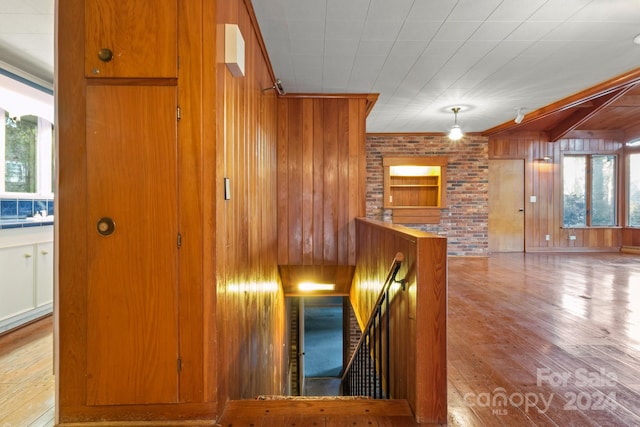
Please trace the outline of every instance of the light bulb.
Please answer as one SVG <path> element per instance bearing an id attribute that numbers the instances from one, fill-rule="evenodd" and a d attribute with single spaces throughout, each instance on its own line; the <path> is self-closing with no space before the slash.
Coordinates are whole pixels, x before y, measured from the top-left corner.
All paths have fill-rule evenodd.
<path id="1" fill-rule="evenodd" d="M 456 141 L 462 138 L 463 134 L 461 129 L 459 125 L 455 124 L 451 129 L 448 136 L 450 139 Z"/>

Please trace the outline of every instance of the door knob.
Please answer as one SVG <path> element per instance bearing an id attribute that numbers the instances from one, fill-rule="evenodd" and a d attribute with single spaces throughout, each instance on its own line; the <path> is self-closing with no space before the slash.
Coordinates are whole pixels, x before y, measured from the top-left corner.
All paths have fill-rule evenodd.
<path id="1" fill-rule="evenodd" d="M 106 48 L 103 48 L 99 50 L 98 55 L 99 59 L 104 62 L 110 62 L 113 58 L 113 53 L 110 49 Z"/>
<path id="2" fill-rule="evenodd" d="M 98 220 L 97 225 L 97 230 L 100 235 L 104 236 L 108 236 L 112 234 L 115 230 L 115 223 L 112 218 L 107 217 L 103 217 Z"/>

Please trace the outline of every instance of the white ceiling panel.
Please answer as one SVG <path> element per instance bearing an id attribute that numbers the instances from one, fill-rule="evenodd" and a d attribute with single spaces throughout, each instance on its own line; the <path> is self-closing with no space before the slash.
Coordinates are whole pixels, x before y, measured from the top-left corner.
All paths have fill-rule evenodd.
<path id="1" fill-rule="evenodd" d="M 484 21 L 473 33 L 470 38 L 474 40 L 487 41 L 487 40 L 496 41 L 502 40 L 515 31 L 521 23 L 521 21 Z"/>
<path id="2" fill-rule="evenodd" d="M 434 21 L 443 22 L 450 15 L 458 0 L 423 0 L 421 1 L 415 1 L 413 4 L 409 14 L 406 19 L 408 22 L 415 21 L 426 21 L 430 20 Z"/>
<path id="3" fill-rule="evenodd" d="M 325 23 L 324 19 L 320 20 L 314 20 L 295 20 L 287 21 L 287 26 L 289 34 L 289 38 L 293 41 L 302 40 L 324 40 L 325 36 Z"/>
<path id="4" fill-rule="evenodd" d="M 580 11 L 594 0 L 548 0 L 541 5 L 532 15 L 529 19 L 535 21 L 557 21 L 564 22 L 580 12 Z M 596 1 L 601 1 L 608 2 L 608 0 L 595 0 Z"/>
<path id="5" fill-rule="evenodd" d="M 358 40 L 348 39 L 350 40 L 341 40 L 327 39 L 324 43 L 325 57 L 334 56 L 348 56 L 348 63 L 353 63 L 353 60 L 358 49 Z"/>
<path id="6" fill-rule="evenodd" d="M 328 19 L 325 23 L 325 38 L 328 40 L 350 40 L 359 41 L 361 35 L 364 27 L 365 21 L 364 19 L 360 20 L 352 20 L 336 19 L 330 20 Z"/>
<path id="7" fill-rule="evenodd" d="M 327 4 L 326 13 L 327 20 L 364 21 L 368 13 L 370 6 L 370 0 L 327 0 L 326 3 Z"/>
<path id="8" fill-rule="evenodd" d="M 403 41 L 427 41 L 432 39 L 438 31 L 442 23 L 435 21 L 405 21 L 399 34 L 397 39 Z"/>
<path id="9" fill-rule="evenodd" d="M 387 0 L 372 0 L 368 8 L 367 21 L 395 21 L 404 22 L 412 5 L 415 0 L 395 0 L 391 1 Z"/>
<path id="10" fill-rule="evenodd" d="M 284 0 L 284 15 L 281 15 L 288 21 L 302 21 L 307 20 L 311 21 L 316 20 L 324 20 L 326 15 L 326 8 L 327 4 L 326 1 L 308 0 Z M 269 7 L 271 0 L 264 5 L 261 9 L 262 11 L 265 7 Z"/>
<path id="11" fill-rule="evenodd" d="M 361 56 L 381 56 L 386 57 L 392 48 L 394 44 L 393 40 L 382 41 L 378 40 L 362 40 L 362 38 L 359 42 L 357 54 L 356 59 Z"/>
<path id="12" fill-rule="evenodd" d="M 528 0 L 526 1 L 502 1 L 492 12 L 492 13 L 487 19 L 491 21 L 525 21 L 541 7 L 548 0 Z"/>
<path id="13" fill-rule="evenodd" d="M 526 21 L 520 25 L 511 33 L 505 37 L 505 40 L 526 40 L 535 41 L 543 39 L 543 38 L 557 27 L 561 25 L 561 23 L 554 21 Z"/>
<path id="14" fill-rule="evenodd" d="M 470 38 L 482 23 L 481 21 L 449 21 L 443 23 L 434 37 L 435 40 L 457 40 L 464 41 Z"/>
<path id="15" fill-rule="evenodd" d="M 403 25 L 403 21 L 375 20 L 367 19 L 364 26 L 362 35 L 361 36 L 363 40 L 372 41 L 395 41 Z"/>
<path id="16" fill-rule="evenodd" d="M 448 20 L 455 21 L 484 21 L 496 10 L 503 1 L 504 0 L 484 0 L 480 1 L 476 0 L 460 0 L 456 2 L 455 7 L 452 12 L 447 18 Z"/>
<path id="17" fill-rule="evenodd" d="M 640 67 L 640 46 L 632 44 L 633 37 L 640 33 L 640 0 L 293 0 L 252 0 L 256 15 L 274 71 L 288 92 L 339 92 L 380 93 L 379 98 L 367 121 L 367 132 L 398 132 L 437 131 L 451 125 L 453 103 L 464 106 L 459 118 L 469 131 L 482 131 L 511 120 L 517 107 L 539 108 Z M 0 61 L 48 82 L 53 82 L 53 22 L 54 0 L 0 0 Z"/>
<path id="18" fill-rule="evenodd" d="M 324 39 L 290 39 L 289 43 L 290 45 L 290 51 L 292 55 L 319 56 L 321 57 L 324 56 Z"/>
<path id="19" fill-rule="evenodd" d="M 413 63 L 425 50 L 425 45 L 423 42 L 415 41 L 396 41 L 393 46 L 389 54 L 390 57 L 403 57 L 405 61 Z"/>
<path id="20" fill-rule="evenodd" d="M 640 5 L 636 2 L 621 0 L 612 0 L 610 1 L 593 1 L 578 11 L 572 17 L 573 20 L 579 21 L 606 22 L 612 23 L 617 22 L 623 22 L 636 23 L 640 22 Z"/>

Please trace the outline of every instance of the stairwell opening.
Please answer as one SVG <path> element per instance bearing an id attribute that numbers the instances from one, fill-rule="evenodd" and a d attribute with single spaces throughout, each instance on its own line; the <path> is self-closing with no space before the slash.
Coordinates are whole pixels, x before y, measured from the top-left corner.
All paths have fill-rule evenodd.
<path id="1" fill-rule="evenodd" d="M 340 387 L 340 377 L 354 350 L 360 337 L 360 330 L 348 297 L 288 297 L 288 313 L 290 328 L 290 380 L 289 391 L 292 396 L 338 396 L 342 394 Z"/>

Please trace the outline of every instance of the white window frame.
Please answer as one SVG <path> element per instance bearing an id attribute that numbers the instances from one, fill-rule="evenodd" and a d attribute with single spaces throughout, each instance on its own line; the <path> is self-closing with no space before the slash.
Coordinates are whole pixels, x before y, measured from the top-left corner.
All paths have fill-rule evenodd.
<path id="1" fill-rule="evenodd" d="M 53 95 L 37 88 L 36 85 L 31 86 L 7 75 L 0 73 L 0 116 L 2 120 L 0 127 L 0 197 L 7 198 L 53 198 L 52 184 L 52 158 L 54 107 Z M 37 180 L 35 193 L 13 192 L 5 192 L 5 149 L 6 133 L 5 114 L 7 110 L 10 116 L 21 117 L 27 115 L 32 115 L 38 117 L 38 128 L 36 146 L 36 160 Z"/>

